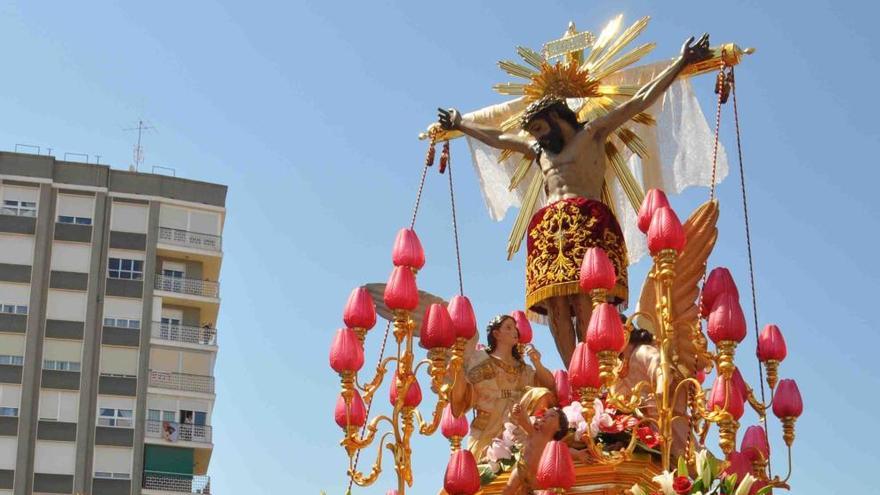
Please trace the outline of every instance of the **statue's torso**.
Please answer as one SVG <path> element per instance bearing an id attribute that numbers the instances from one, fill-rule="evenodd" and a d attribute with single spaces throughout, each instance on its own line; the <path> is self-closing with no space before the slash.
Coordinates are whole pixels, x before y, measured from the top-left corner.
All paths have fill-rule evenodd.
<path id="1" fill-rule="evenodd" d="M 606 168 L 604 146 L 599 140 L 580 134 L 589 132 L 587 128 L 580 129 L 578 138 L 583 141 L 577 146 L 573 145 L 574 140 L 567 143 L 560 153 L 555 155 L 545 150 L 541 154 L 540 164 L 545 181 L 548 203 L 576 197 L 583 197 L 589 199 L 601 199 L 601 190 L 604 180 Z"/>

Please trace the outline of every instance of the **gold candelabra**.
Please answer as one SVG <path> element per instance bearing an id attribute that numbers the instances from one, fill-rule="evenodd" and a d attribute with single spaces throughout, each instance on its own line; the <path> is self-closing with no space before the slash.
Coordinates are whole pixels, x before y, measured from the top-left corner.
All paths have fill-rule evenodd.
<path id="1" fill-rule="evenodd" d="M 623 325 L 625 337 L 630 334 L 636 317 L 645 318 L 655 330 L 654 340 L 659 354 L 659 369 L 652 380 L 642 380 L 623 393 L 616 393 L 620 369 L 617 351 L 601 350 L 591 357 L 598 362 L 588 365 L 576 356 L 572 361 L 573 373 L 592 373 L 597 386 L 582 386 L 575 389 L 581 403 L 583 418 L 590 424 L 595 413 L 592 402 L 604 392 L 608 404 L 626 413 L 641 409 L 655 411 L 639 420 L 626 447 L 614 452 L 605 452 L 596 443 L 588 430 L 581 439 L 598 464 L 618 464 L 629 459 L 637 443 L 636 427 L 645 423 L 652 424 L 661 438 L 661 464 L 665 471 L 673 466 L 673 424 L 677 421 L 689 421 L 689 461 L 694 462 L 694 446 L 697 436 L 703 444 L 711 423 L 718 426 L 720 449 L 727 455 L 736 450 L 736 436 L 744 403 L 748 403 L 764 423 L 778 381 L 777 372 L 780 359 L 762 359 L 766 372 L 766 381 L 771 390 L 770 404 L 761 402 L 742 378 L 734 363 L 736 346 L 741 336 L 728 337 L 738 332 L 745 333 L 745 324 L 737 301 L 726 300 L 715 307 L 720 317 L 709 316 L 710 332 L 720 333 L 714 353 L 707 349 L 707 341 L 699 321 L 686 321 L 674 313 L 673 289 L 680 249 L 664 248 L 654 253 L 649 279 L 652 283 L 656 302 L 652 312 L 642 311 L 631 315 Z M 676 347 L 676 331 L 689 331 L 700 359 L 718 370 L 718 378 L 709 398 L 698 379 L 682 374 Z M 791 448 L 794 438 L 794 423 L 799 413 L 800 398 L 797 394 L 797 406 L 789 412 L 773 410 L 781 420 L 789 460 L 788 473 L 785 478 L 767 476 L 770 449 L 748 448 L 761 451 L 752 456 L 752 475 L 770 485 L 784 488 L 791 474 Z M 593 305 L 593 320 L 597 319 L 599 305 L 605 304 L 607 287 L 589 289 Z M 586 255 L 603 257 L 598 261 L 585 259 L 584 263 L 599 266 L 591 270 L 613 270 L 602 249 L 594 248 L 598 251 Z M 680 402 L 682 393 L 689 393 L 688 401 Z M 590 327 L 603 323 L 591 320 Z M 735 307 L 729 312 L 724 304 Z M 766 435 L 758 439 L 766 444 Z M 723 297 L 732 298 L 727 291 Z M 588 370 L 592 365 L 599 370 Z M 595 275 L 597 281 L 602 275 Z"/>

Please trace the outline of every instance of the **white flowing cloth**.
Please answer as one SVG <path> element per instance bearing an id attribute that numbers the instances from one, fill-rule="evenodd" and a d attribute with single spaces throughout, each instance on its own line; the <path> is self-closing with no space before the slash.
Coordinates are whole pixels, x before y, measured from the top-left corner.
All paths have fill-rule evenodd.
<path id="1" fill-rule="evenodd" d="M 689 186 L 709 186 L 711 182 L 714 133 L 701 109 L 689 80 L 682 78 L 673 83 L 661 99 L 647 111 L 657 120 L 655 127 L 632 123 L 628 124 L 643 141 L 650 155 L 644 160 L 624 148 L 622 152 L 629 168 L 644 190 L 658 187 L 668 194 L 679 194 Z M 520 207 L 532 173 L 539 173 L 535 166 L 515 190 L 509 191 L 508 186 L 521 156 L 515 155 L 498 164 L 501 151 L 472 138 L 467 137 L 477 175 L 490 217 L 496 221 L 501 221 L 511 207 Z M 646 238 L 637 228 L 637 213 L 633 209 L 612 169 L 608 167 L 606 176 L 618 221 L 624 233 L 630 264 L 638 262 L 647 252 Z M 490 106 L 464 115 L 464 119 L 498 127 L 505 120 L 527 105 L 521 97 L 504 103 Z M 662 62 L 626 70 L 601 82 L 609 84 L 643 86 L 670 63 Z M 717 164 L 716 185 L 728 175 L 728 164 L 725 150 L 719 145 Z M 581 101 L 574 99 L 567 102 L 575 110 Z M 539 207 L 547 202 L 543 196 L 538 203 Z"/>

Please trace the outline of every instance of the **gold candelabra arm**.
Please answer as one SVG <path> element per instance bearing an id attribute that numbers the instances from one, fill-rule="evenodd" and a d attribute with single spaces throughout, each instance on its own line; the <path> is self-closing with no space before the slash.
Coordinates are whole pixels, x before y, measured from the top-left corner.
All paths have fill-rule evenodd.
<path id="1" fill-rule="evenodd" d="M 441 422 L 442 413 L 448 402 L 446 399 L 441 397 L 436 404 L 433 413 L 431 422 L 429 423 L 424 420 L 419 410 L 414 411 L 419 427 L 419 433 L 422 435 L 429 436 L 436 432 Z M 441 391 L 441 396 L 445 396 L 446 395 L 445 391 Z M 446 388 L 448 386 L 443 384 L 442 388 Z"/>
<path id="2" fill-rule="evenodd" d="M 699 404 L 704 406 L 704 394 L 699 381 L 694 378 L 687 378 L 680 381 L 676 386 L 673 392 L 672 400 L 672 404 L 677 404 L 678 402 L 679 394 L 684 386 L 690 385 L 694 387 L 695 394 L 694 395 L 694 406 Z"/>
<path id="3" fill-rule="evenodd" d="M 387 367 L 390 362 L 397 361 L 397 357 L 393 356 L 389 356 L 383 360 L 377 365 L 375 377 L 365 385 L 360 385 L 355 376 L 355 383 L 358 389 L 364 392 L 363 399 L 366 404 L 370 404 L 375 393 L 381 385 L 387 372 Z"/>
<path id="4" fill-rule="evenodd" d="M 412 486 L 413 481 L 413 477 L 411 465 L 411 440 L 414 429 L 414 408 L 405 407 L 401 412 L 401 419 L 403 427 L 403 437 L 401 442 L 397 442 L 395 446 L 395 457 L 396 469 L 400 478 L 404 480 L 408 486 Z"/>
<path id="5" fill-rule="evenodd" d="M 348 474 L 352 481 L 359 486 L 364 487 L 372 485 L 378 478 L 382 471 L 381 463 L 382 464 L 383 449 L 382 448 L 386 441 L 386 438 L 393 433 L 391 432 L 387 432 L 382 436 L 377 449 L 377 457 L 368 475 L 364 475 L 362 472 L 355 470 L 353 458 L 350 459 L 350 466 L 348 470 Z M 388 446 L 393 449 L 392 447 L 394 444 L 389 443 Z"/>
<path id="6" fill-rule="evenodd" d="M 792 462 L 791 445 L 787 445 L 787 454 L 788 466 L 787 473 L 785 478 L 781 478 L 777 475 L 771 480 L 769 482 L 772 486 L 789 490 L 790 488 L 787 483 L 790 478 L 792 474 Z"/>
<path id="7" fill-rule="evenodd" d="M 759 401 L 754 394 L 753 390 L 750 386 L 746 385 L 747 393 L 747 400 L 750 405 L 760 418 L 766 418 L 766 410 L 771 404 L 765 404 Z"/>
<path id="8" fill-rule="evenodd" d="M 381 421 L 387 421 L 393 428 L 393 422 L 388 416 L 383 415 L 373 418 L 367 426 L 367 434 L 362 437 L 358 436 L 356 429 L 352 429 L 343 439 L 341 443 L 346 449 L 361 450 L 369 446 L 373 441 L 378 430 L 378 426 Z"/>
<path id="9" fill-rule="evenodd" d="M 699 432 L 699 445 L 705 445 L 706 441 L 709 431 L 710 424 L 707 420 L 702 422 L 701 428 Z"/>
<path id="10" fill-rule="evenodd" d="M 646 389 L 651 390 L 652 384 L 646 380 L 638 382 L 629 392 L 629 395 L 619 394 L 614 394 L 610 389 L 606 397 L 606 401 L 620 411 L 628 414 L 632 414 L 642 402 L 642 389 Z"/>

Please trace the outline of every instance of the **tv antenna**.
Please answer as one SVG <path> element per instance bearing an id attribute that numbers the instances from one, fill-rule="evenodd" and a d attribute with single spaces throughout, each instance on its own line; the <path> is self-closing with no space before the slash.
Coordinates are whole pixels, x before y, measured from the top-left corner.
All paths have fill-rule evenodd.
<path id="1" fill-rule="evenodd" d="M 137 143 L 133 151 L 133 163 L 130 167 L 130 171 L 137 172 L 144 161 L 144 153 L 142 145 L 142 137 L 144 132 L 154 130 L 156 128 L 141 119 L 140 119 L 136 127 L 124 129 L 126 131 L 137 131 L 138 133 Z"/>

